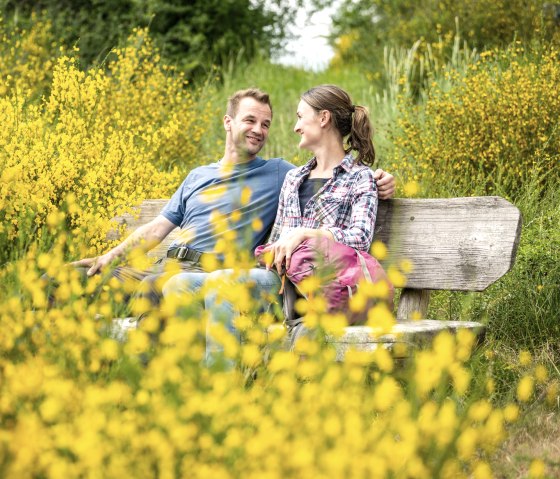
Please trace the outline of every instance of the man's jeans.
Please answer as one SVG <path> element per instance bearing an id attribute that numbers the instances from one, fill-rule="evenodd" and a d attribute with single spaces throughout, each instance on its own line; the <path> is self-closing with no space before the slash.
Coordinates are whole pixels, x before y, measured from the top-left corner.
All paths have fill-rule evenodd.
<path id="1" fill-rule="evenodd" d="M 229 283 L 233 282 L 247 284 L 250 289 L 255 307 L 251 310 L 257 313 L 272 312 L 274 304 L 281 306 L 279 291 L 281 284 L 280 278 L 274 271 L 270 271 L 260 268 L 255 268 L 234 276 L 234 270 L 218 270 L 210 273 L 188 272 L 179 273 L 166 282 L 162 290 L 164 298 L 172 295 L 179 296 L 185 294 L 192 294 L 199 291 L 206 281 L 209 285 L 221 282 Z M 208 316 L 206 339 L 206 361 L 210 366 L 223 351 L 222 346 L 212 339 L 210 332 L 213 326 L 218 323 L 223 324 L 237 339 L 241 340 L 239 332 L 235 328 L 235 319 L 239 314 L 233 304 L 222 299 L 216 290 L 205 292 L 202 302 Z"/>

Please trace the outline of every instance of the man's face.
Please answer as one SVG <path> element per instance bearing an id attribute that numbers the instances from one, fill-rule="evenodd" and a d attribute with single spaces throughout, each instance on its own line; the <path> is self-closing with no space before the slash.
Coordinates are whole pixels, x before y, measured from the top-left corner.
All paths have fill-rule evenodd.
<path id="1" fill-rule="evenodd" d="M 224 116 L 224 126 L 227 132 L 231 134 L 231 138 L 239 153 L 246 154 L 250 160 L 255 158 L 264 145 L 267 139 L 272 119 L 272 113 L 270 107 L 266 104 L 261 103 L 250 97 L 245 97 L 240 101 L 237 113 L 233 118 L 228 115 Z"/>

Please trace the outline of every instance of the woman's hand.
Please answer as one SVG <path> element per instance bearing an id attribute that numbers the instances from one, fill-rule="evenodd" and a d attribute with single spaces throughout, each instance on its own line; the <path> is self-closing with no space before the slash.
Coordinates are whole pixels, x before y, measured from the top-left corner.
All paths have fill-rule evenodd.
<path id="1" fill-rule="evenodd" d="M 310 231 L 318 231 L 305 228 L 295 228 L 264 249 L 264 253 L 271 252 L 272 254 L 272 258 L 271 263 L 266 265 L 268 270 L 273 265 L 281 276 L 284 271 L 289 269 L 292 253 L 302 242 L 310 236 Z"/>
<path id="2" fill-rule="evenodd" d="M 325 229 L 316 229 L 299 227 L 293 229 L 284 235 L 275 242 L 263 249 L 263 253 L 272 253 L 272 258 L 271 263 L 266 265 L 268 270 L 273 264 L 280 276 L 289 269 L 293 251 L 305 240 L 314 237 L 326 237 L 334 241 L 334 235 L 329 231 Z"/>

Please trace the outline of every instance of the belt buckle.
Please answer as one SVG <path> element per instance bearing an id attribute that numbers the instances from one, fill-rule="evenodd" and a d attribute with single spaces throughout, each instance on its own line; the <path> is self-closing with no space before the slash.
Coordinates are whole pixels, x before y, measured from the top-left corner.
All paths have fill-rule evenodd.
<path id="1" fill-rule="evenodd" d="M 188 253 L 189 249 L 187 246 L 181 246 L 178 248 L 178 252 L 176 258 L 180 260 L 181 260 L 185 259 Z"/>

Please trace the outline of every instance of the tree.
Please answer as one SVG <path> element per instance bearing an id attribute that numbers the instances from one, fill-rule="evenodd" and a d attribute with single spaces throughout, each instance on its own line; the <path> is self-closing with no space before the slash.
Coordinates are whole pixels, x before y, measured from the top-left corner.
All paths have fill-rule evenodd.
<path id="1" fill-rule="evenodd" d="M 24 27 L 30 23 L 32 13 L 48 18 L 52 22 L 54 35 L 65 43 L 79 46 L 81 60 L 85 66 L 103 61 L 110 50 L 124 40 L 135 26 L 149 26 L 151 34 L 167 60 L 192 74 L 201 74 L 213 63 L 220 64 L 232 57 L 241 54 L 250 58 L 256 55 L 270 56 L 272 52 L 281 47 L 286 36 L 286 27 L 294 17 L 298 4 L 287 0 L 276 0 L 272 2 L 264 0 L 110 0 L 0 0 L 1 13 L 5 20 Z"/>
<path id="2" fill-rule="evenodd" d="M 429 43 L 435 43 L 442 37 L 453 37 L 458 33 L 471 47 L 475 47 L 479 50 L 509 44 L 515 39 L 530 41 L 536 38 L 547 41 L 557 39 L 560 29 L 554 17 L 554 12 L 549 12 L 545 0 L 480 0 L 473 2 L 462 0 L 343 0 L 341 7 L 333 21 L 332 39 L 340 59 L 344 61 L 358 61 L 363 64 L 378 67 L 382 58 L 384 46 L 403 46 L 409 48 L 418 40 L 422 39 Z"/>

